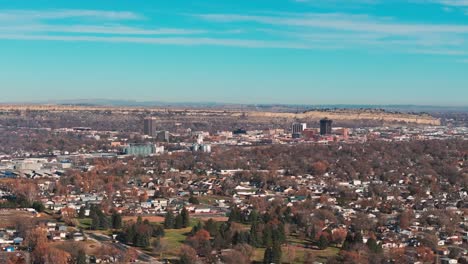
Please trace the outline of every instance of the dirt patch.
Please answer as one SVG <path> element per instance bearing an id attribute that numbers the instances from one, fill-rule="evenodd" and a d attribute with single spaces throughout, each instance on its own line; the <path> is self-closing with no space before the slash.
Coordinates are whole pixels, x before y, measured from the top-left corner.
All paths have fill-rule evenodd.
<path id="1" fill-rule="evenodd" d="M 149 222 L 153 222 L 160 223 L 164 222 L 164 217 L 160 216 L 142 216 L 142 220 L 148 220 Z M 134 220 L 132 221 L 136 221 L 138 217 L 139 216 L 125 216 L 122 218 L 124 222 Z"/>
<path id="2" fill-rule="evenodd" d="M 26 210 L 16 209 L 1 209 L 0 212 L 0 228 L 14 227 L 16 226 L 18 222 L 23 221 L 31 222 L 32 221 L 37 221 L 41 220 L 50 219 L 50 216 L 49 216 L 45 214 L 38 214 L 34 215 L 33 213 L 25 211 Z"/>
<path id="3" fill-rule="evenodd" d="M 227 222 L 229 218 L 227 217 L 222 216 L 218 217 L 202 217 L 198 218 L 204 221 L 208 221 L 206 220 L 212 219 L 217 222 Z"/>

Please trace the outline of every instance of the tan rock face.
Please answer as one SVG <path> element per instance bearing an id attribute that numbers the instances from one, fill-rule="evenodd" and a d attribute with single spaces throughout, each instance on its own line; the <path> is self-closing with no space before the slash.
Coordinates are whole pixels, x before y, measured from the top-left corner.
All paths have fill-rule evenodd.
<path id="1" fill-rule="evenodd" d="M 248 116 L 278 118 L 284 118 L 313 119 L 317 120 L 326 117 L 333 120 L 372 120 L 388 122 L 401 122 L 425 125 L 437 126 L 441 124 L 441 120 L 427 115 L 403 114 L 397 114 L 378 111 L 366 111 L 348 110 L 350 111 L 342 110 L 338 110 L 336 111 L 311 111 L 309 112 L 296 114 L 292 113 L 257 112 L 252 112 L 248 113 Z"/>
<path id="2" fill-rule="evenodd" d="M 163 112 L 169 111 L 183 116 L 200 117 L 239 117 L 243 116 L 247 119 L 260 119 L 264 120 L 271 119 L 277 119 L 292 120 L 296 119 L 313 120 L 317 121 L 322 118 L 326 117 L 333 120 L 340 121 L 365 120 L 381 121 L 387 123 L 400 123 L 402 122 L 410 124 L 437 126 L 441 124 L 441 120 L 428 115 L 424 115 L 397 113 L 393 113 L 377 110 L 351 110 L 310 111 L 303 113 L 267 112 L 259 111 L 243 111 L 228 109 L 224 110 L 216 109 L 186 109 L 155 107 L 151 108 L 145 107 L 120 107 L 98 106 L 76 106 L 54 105 L 0 105 L 0 110 L 7 111 L 11 111 L 18 110 L 22 111 L 26 110 L 49 111 L 94 111 L 111 110 L 125 113 L 127 111 Z"/>

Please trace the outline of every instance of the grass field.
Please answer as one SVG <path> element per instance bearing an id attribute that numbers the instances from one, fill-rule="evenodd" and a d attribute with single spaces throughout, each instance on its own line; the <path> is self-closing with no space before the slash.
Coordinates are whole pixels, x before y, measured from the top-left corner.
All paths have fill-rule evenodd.
<path id="1" fill-rule="evenodd" d="M 304 259 L 307 255 L 308 252 L 314 257 L 317 262 L 325 263 L 327 258 L 337 255 L 340 249 L 334 247 L 330 247 L 324 250 L 317 250 L 302 248 L 303 247 L 289 246 L 295 251 L 295 255 L 294 260 L 291 262 L 295 264 L 303 263 Z M 263 262 L 263 260 L 265 249 L 263 248 L 257 248 L 254 253 L 253 261 L 257 263 Z M 292 263 L 288 261 L 290 258 L 288 252 L 288 246 L 284 246 L 282 249 L 282 263 Z"/>
<path id="2" fill-rule="evenodd" d="M 86 230 L 90 228 L 92 222 L 91 218 L 85 218 L 81 219 L 78 219 L 78 228 L 80 228 Z"/>
<path id="3" fill-rule="evenodd" d="M 166 257 L 171 257 L 178 256 L 180 247 L 181 247 L 187 236 L 186 234 L 190 232 L 192 228 L 193 227 L 186 227 L 188 228 L 178 229 L 166 229 L 164 238 L 162 240 L 166 243 L 167 247 L 167 251 L 162 254 Z"/>
<path id="4" fill-rule="evenodd" d="M 54 242 L 52 245 L 57 248 L 66 251 L 70 253 L 75 252 L 79 251 L 78 250 L 82 249 L 89 255 L 94 255 L 98 253 L 100 248 L 100 243 L 90 240 L 77 242 L 68 240 L 69 241 L 64 241 Z"/>
<path id="5" fill-rule="evenodd" d="M 26 220 L 27 221 L 31 220 L 35 221 L 52 219 L 52 217 L 46 214 L 42 214 L 34 215 L 31 213 L 23 210 L 17 209 L 0 209 L 0 228 L 15 227 L 18 221 Z"/>

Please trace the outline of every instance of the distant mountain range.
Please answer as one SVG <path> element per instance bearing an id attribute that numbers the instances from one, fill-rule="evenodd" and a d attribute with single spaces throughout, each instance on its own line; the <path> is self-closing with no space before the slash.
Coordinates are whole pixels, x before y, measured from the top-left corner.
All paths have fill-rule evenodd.
<path id="1" fill-rule="evenodd" d="M 127 107 L 176 107 L 199 108 L 227 108 L 232 109 L 257 110 L 272 110 L 289 112 L 294 111 L 299 112 L 316 109 L 382 109 L 388 111 L 411 112 L 468 112 L 468 106 L 443 106 L 421 105 L 382 105 L 360 104 L 355 105 L 351 104 L 329 104 L 321 105 L 289 104 L 240 104 L 230 103 L 208 102 L 175 102 L 153 101 L 116 100 L 104 99 L 79 99 L 75 100 L 54 100 L 46 101 L 24 102 L 17 102 L 12 104 L 48 104 L 65 105 L 88 106 L 104 106 Z M 2 103 L 6 104 L 10 103 Z"/>

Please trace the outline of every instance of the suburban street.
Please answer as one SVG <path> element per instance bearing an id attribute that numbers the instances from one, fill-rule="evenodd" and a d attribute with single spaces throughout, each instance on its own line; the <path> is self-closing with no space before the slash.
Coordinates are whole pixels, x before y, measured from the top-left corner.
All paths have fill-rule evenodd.
<path id="1" fill-rule="evenodd" d="M 118 241 L 117 242 L 113 242 L 112 238 L 108 236 L 91 232 L 90 233 L 89 231 L 84 233 L 91 239 L 96 241 L 100 243 L 106 244 L 110 246 L 114 247 L 121 251 L 125 251 L 130 247 Z M 134 248 L 138 254 L 138 262 L 141 263 L 162 264 L 162 262 L 157 261 L 157 259 L 135 248 Z"/>

